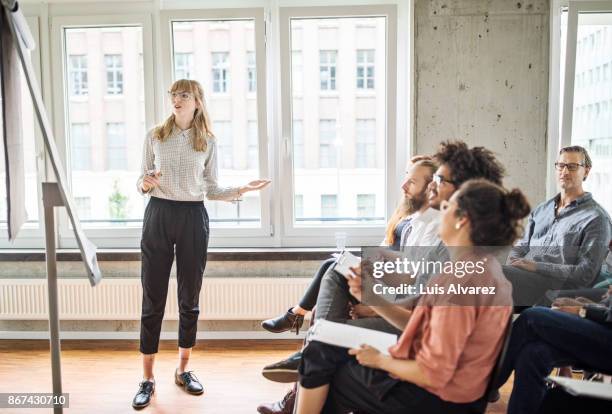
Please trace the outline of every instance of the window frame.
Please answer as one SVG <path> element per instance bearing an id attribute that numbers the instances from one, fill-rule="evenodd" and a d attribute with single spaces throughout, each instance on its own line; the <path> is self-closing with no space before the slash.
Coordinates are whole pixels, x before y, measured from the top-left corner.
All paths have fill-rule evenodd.
<path id="1" fill-rule="evenodd" d="M 73 13 L 69 15 L 59 15 L 51 17 L 51 64 L 54 80 L 53 85 L 54 129 L 59 154 L 66 167 L 68 186 L 72 183 L 70 176 L 71 172 L 66 132 L 69 128 L 68 110 L 70 97 L 64 83 L 66 72 L 66 43 L 63 29 L 76 28 L 140 26 L 142 30 L 142 48 L 144 63 L 144 79 L 145 91 L 151 91 L 148 97 L 145 93 L 145 127 L 154 124 L 155 114 L 155 100 L 159 93 L 155 88 L 153 33 L 151 13 L 127 13 L 123 14 L 84 14 Z M 109 227 L 91 228 L 83 227 L 84 234 L 99 248 L 137 247 L 141 237 L 141 226 L 126 226 L 114 228 Z M 65 209 L 59 209 L 57 224 L 58 232 L 58 248 L 78 248 L 77 244 L 66 213 Z M 106 75 L 104 79 L 106 84 Z"/>
<path id="2" fill-rule="evenodd" d="M 294 190 L 292 162 L 292 126 L 293 118 L 291 88 L 291 30 L 290 19 L 297 18 L 386 17 L 386 23 L 386 121 L 385 158 L 386 162 L 385 177 L 385 217 L 389 217 L 397 199 L 397 184 L 401 178 L 396 176 L 405 165 L 406 156 L 398 155 L 397 150 L 407 148 L 409 144 L 401 145 L 398 138 L 397 109 L 398 105 L 396 87 L 400 82 L 397 69 L 398 53 L 402 53 L 398 47 L 398 13 L 403 13 L 396 4 L 306 7 L 280 7 L 280 33 L 279 37 L 280 45 L 281 106 L 285 109 L 281 116 L 281 135 L 279 152 L 281 199 L 283 219 L 283 246 L 334 246 L 336 232 L 346 232 L 351 245 L 378 245 L 384 236 L 385 224 L 367 225 L 334 225 L 303 227 L 293 224 Z M 326 91 L 319 91 L 323 96 Z M 403 45 L 411 49 L 411 45 Z M 403 165 L 398 169 L 399 164 Z"/>

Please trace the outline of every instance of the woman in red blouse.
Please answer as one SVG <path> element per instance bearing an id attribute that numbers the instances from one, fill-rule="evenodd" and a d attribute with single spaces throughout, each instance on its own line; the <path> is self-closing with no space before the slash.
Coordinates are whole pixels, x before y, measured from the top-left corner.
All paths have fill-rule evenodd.
<path id="1" fill-rule="evenodd" d="M 429 287 L 445 288 L 445 294 L 426 294 L 422 296 L 413 311 L 407 316 L 405 310 L 390 305 L 373 307 L 376 312 L 403 331 L 398 343 L 389 349 L 390 356 L 368 346 L 349 350 L 313 341 L 305 348 L 300 368 L 300 385 L 297 404 L 297 413 L 344 412 L 355 410 L 370 413 L 469 413 L 480 405 L 492 370 L 502 345 L 504 333 L 512 311 L 511 286 L 504 276 L 498 261 L 484 246 L 510 246 L 517 237 L 520 229 L 520 220 L 529 213 L 530 208 L 522 193 L 516 189 L 508 192 L 501 187 L 484 180 L 472 180 L 463 184 L 448 202 L 442 205 L 441 238 L 449 250 L 454 272 L 444 272 L 430 281 Z M 487 287 L 494 289 L 495 294 L 483 294 L 447 293 L 451 285 L 467 288 Z M 355 277 L 348 280 L 351 292 L 358 300 L 362 299 L 361 270 L 355 267 Z M 480 262 L 483 271 L 466 276 L 457 271 L 459 263 Z"/>

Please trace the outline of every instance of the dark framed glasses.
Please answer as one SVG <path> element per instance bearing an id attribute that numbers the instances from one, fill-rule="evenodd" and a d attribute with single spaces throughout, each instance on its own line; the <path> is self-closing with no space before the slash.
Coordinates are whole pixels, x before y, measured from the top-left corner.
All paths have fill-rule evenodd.
<path id="1" fill-rule="evenodd" d="M 557 171 L 561 171 L 565 168 L 567 168 L 569 172 L 570 171 L 576 171 L 582 166 L 584 166 L 584 163 L 569 163 L 555 162 L 555 164 L 554 165 Z"/>
<path id="2" fill-rule="evenodd" d="M 457 185 L 456 184 L 454 181 L 447 179 L 441 175 L 439 174 L 434 174 L 433 177 L 433 182 L 438 186 L 439 186 L 443 183 L 446 182 L 453 185 Z"/>

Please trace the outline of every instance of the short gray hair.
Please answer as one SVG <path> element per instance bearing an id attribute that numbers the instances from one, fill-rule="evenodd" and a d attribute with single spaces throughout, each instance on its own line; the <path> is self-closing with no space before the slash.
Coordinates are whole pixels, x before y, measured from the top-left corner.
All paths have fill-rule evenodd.
<path id="1" fill-rule="evenodd" d="M 592 161 L 587 151 L 584 147 L 576 145 L 574 146 L 569 146 L 561 148 L 559 155 L 560 155 L 565 152 L 577 152 L 582 154 L 584 158 L 584 167 L 587 168 L 591 168 L 592 166 Z"/>

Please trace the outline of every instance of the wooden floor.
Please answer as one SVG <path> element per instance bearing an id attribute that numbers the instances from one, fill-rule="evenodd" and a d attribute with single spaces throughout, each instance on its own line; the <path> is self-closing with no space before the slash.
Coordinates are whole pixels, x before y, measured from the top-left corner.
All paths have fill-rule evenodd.
<path id="1" fill-rule="evenodd" d="M 176 363 L 176 343 L 172 341 L 162 341 L 155 368 L 157 386 L 155 395 L 150 406 L 140 412 L 145 413 L 175 414 L 202 413 L 224 414 L 229 413 L 256 413 L 257 404 L 279 400 L 290 386 L 267 381 L 260 375 L 262 366 L 281 359 L 299 348 L 299 342 L 289 341 L 232 341 L 201 341 L 193 351 L 191 366 L 206 389 L 202 396 L 190 396 L 174 384 L 173 374 Z M 137 389 L 142 374 L 137 341 L 62 341 L 62 371 L 64 392 L 70 393 L 70 407 L 64 413 L 110 413 L 115 414 L 135 412 L 131 407 L 131 401 Z M 0 392 L 51 392 L 51 378 L 50 359 L 47 341 L 16 341 L 0 340 Z M 504 414 L 511 385 L 507 383 L 502 390 L 502 399 L 498 403 L 490 405 L 487 413 Z M 51 413 L 51 409 L 0 409 L 0 413 L 24 414 L 29 413 Z"/>

